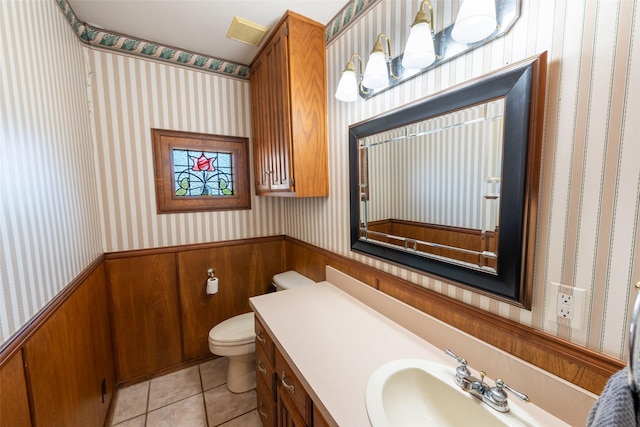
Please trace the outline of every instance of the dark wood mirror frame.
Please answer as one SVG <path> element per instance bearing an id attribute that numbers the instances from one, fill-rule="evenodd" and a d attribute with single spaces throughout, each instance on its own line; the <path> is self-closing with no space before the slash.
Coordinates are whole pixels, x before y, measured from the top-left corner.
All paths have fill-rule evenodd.
<path id="1" fill-rule="evenodd" d="M 379 258 L 426 273 L 445 281 L 527 309 L 531 309 L 533 270 L 539 185 L 546 75 L 546 51 L 538 55 L 407 105 L 353 125 L 349 129 L 350 240 L 352 250 Z M 359 161 L 358 142 L 361 138 L 488 101 L 497 98 L 505 98 L 505 122 L 503 148 L 503 178 L 501 190 L 500 219 L 497 274 L 490 274 L 385 246 L 360 239 Z"/>

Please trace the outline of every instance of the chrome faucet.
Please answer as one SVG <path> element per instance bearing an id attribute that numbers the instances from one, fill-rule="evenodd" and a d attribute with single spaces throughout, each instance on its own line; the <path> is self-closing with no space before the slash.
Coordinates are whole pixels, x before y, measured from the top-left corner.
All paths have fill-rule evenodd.
<path id="1" fill-rule="evenodd" d="M 484 382 L 485 372 L 480 371 L 480 378 L 471 375 L 465 359 L 460 358 L 447 348 L 446 353 L 457 360 L 460 364 L 456 370 L 455 383 L 463 389 L 490 406 L 492 408 L 500 412 L 509 412 L 509 408 L 506 390 L 525 402 L 530 402 L 529 397 L 509 386 L 502 380 L 497 378 L 493 387 Z"/>

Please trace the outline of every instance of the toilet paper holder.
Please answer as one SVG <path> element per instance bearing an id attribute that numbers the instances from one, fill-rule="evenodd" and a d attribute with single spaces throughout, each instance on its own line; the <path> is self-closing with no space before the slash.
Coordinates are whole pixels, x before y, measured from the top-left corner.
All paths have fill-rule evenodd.
<path id="1" fill-rule="evenodd" d="M 207 278 L 205 289 L 205 293 L 208 295 L 213 295 L 217 293 L 219 284 L 218 280 L 219 279 L 215 277 L 215 269 L 211 268 L 210 267 L 207 271 L 208 280 Z"/>

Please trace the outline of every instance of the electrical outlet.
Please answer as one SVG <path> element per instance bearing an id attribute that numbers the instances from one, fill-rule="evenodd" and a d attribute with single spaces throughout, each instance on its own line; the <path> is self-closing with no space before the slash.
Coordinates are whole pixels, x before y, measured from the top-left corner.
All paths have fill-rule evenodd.
<path id="1" fill-rule="evenodd" d="M 571 295 L 567 294 L 568 293 L 558 292 L 557 309 L 557 316 L 562 317 L 569 320 L 573 320 L 574 310 L 574 301 Z"/>
<path id="2" fill-rule="evenodd" d="M 585 298 L 586 290 L 560 283 L 552 282 L 551 283 L 556 289 L 557 295 L 555 311 L 557 318 L 568 320 L 572 329 L 581 329 L 583 324 Z"/>
<path id="3" fill-rule="evenodd" d="M 567 305 L 572 304 L 573 304 L 573 298 L 571 293 L 569 292 L 565 292 L 561 289 L 558 294 L 558 298 L 559 304 Z"/>

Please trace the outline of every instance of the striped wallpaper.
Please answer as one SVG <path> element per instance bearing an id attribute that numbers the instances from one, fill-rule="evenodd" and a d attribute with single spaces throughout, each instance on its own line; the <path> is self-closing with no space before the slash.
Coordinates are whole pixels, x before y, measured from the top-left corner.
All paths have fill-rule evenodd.
<path id="1" fill-rule="evenodd" d="M 377 34 L 384 31 L 391 37 L 393 55 L 399 54 L 407 36 L 407 28 L 415 15 L 419 2 L 383 0 L 327 47 L 330 192 L 329 200 L 285 200 L 286 234 L 353 258 L 428 288 L 614 357 L 626 359 L 626 338 L 635 291 L 632 286 L 640 279 L 639 219 L 640 187 L 640 120 L 640 21 L 638 0 L 522 0 L 521 17 L 508 35 L 366 101 L 360 100 L 350 104 L 337 102 L 332 96 L 341 73 L 352 52 L 366 57 Z M 532 311 L 523 310 L 369 257 L 350 252 L 348 220 L 348 126 L 437 91 L 545 51 L 549 51 L 549 59 L 541 189 Z M 586 289 L 588 304 L 585 324 L 579 331 L 554 321 L 552 280 Z M 457 2 L 434 1 L 437 31 L 457 13 Z"/>
<path id="2" fill-rule="evenodd" d="M 92 90 L 94 134 L 96 146 L 97 191 L 106 252 L 217 241 L 283 234 L 284 230 L 280 210 L 281 199 L 252 196 L 251 210 L 170 214 L 157 214 L 153 167 L 151 128 L 155 128 L 245 137 L 250 137 L 249 82 L 245 81 L 97 50 L 89 50 L 89 61 L 92 72 Z"/>
<path id="3" fill-rule="evenodd" d="M 497 224 L 499 199 L 488 199 L 483 196 L 499 191 L 499 184 L 487 182 L 487 177 L 502 177 L 502 136 L 504 112 L 504 101 L 500 99 L 421 122 L 384 132 L 362 139 L 362 149 L 367 151 L 369 199 L 362 204 L 361 212 L 367 212 L 369 221 L 396 219 L 433 224 L 494 231 Z"/>
<path id="4" fill-rule="evenodd" d="M 0 294 L 0 344 L 4 342 L 103 252 L 92 143 L 87 106 L 87 75 L 85 53 L 54 1 L 4 1 L 0 2 Z M 22 31 L 33 25 L 42 31 Z"/>
<path id="5" fill-rule="evenodd" d="M 390 35 L 394 56 L 400 52 L 419 1 L 380 0 L 331 41 L 327 48 L 330 197 L 304 200 L 253 197 L 251 211 L 158 215 L 155 208 L 150 127 L 250 137 L 248 82 L 83 47 L 52 0 L 1 0 L 0 5 L 0 126 L 3 142 L 0 147 L 0 343 L 9 338 L 101 252 L 271 235 L 283 233 L 363 262 L 420 285 L 611 356 L 624 359 L 630 309 L 635 292 L 632 285 L 640 279 L 639 243 L 640 177 L 640 120 L 640 79 L 639 0 L 521 0 L 521 18 L 508 35 L 366 101 L 345 105 L 331 96 L 351 52 L 366 55 L 379 31 Z M 547 91 L 533 310 L 529 312 L 372 258 L 349 252 L 347 126 L 546 50 L 550 52 Z M 552 280 L 587 289 L 588 314 L 583 328 L 573 329 L 554 320 Z M 458 8 L 457 1 L 434 1 L 437 28 L 451 21 Z M 19 31 L 28 27 L 39 27 L 39 33 Z"/>

